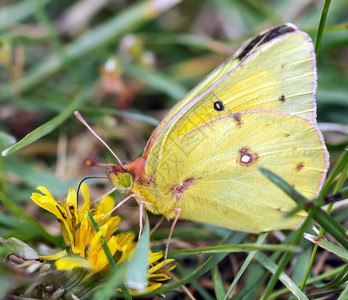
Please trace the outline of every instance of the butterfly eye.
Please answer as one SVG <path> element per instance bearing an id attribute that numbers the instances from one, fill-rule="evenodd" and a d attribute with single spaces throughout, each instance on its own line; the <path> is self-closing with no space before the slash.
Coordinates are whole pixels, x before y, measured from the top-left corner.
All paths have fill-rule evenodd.
<path id="1" fill-rule="evenodd" d="M 124 173 L 122 174 L 121 174 L 119 178 L 121 186 L 125 188 L 129 188 L 131 187 L 133 183 L 133 179 L 131 175 L 128 173 Z"/>

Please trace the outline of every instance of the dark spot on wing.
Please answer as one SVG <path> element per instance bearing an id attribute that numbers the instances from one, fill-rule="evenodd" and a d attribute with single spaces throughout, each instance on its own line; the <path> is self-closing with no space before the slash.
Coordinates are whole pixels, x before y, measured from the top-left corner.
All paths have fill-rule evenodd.
<path id="1" fill-rule="evenodd" d="M 257 35 L 257 36 L 253 38 L 250 42 L 243 50 L 238 56 L 237 59 L 240 60 L 241 60 L 246 57 L 248 53 L 252 52 L 251 51 L 258 43 L 263 37 L 263 35 Z"/>
<path id="2" fill-rule="evenodd" d="M 279 99 L 281 102 L 285 102 L 286 100 L 285 95 L 284 94 L 280 96 Z"/>
<path id="3" fill-rule="evenodd" d="M 193 178 L 192 177 L 190 178 L 185 179 L 181 185 L 175 184 L 171 187 L 171 192 L 174 193 L 175 196 L 177 200 L 181 198 L 183 195 L 184 191 L 186 191 L 190 185 L 194 184 L 195 182 Z"/>
<path id="4" fill-rule="evenodd" d="M 215 101 L 214 104 L 214 109 L 217 111 L 222 111 L 224 110 L 224 106 L 222 102 L 220 101 Z"/>
<path id="5" fill-rule="evenodd" d="M 257 161 L 259 157 L 257 153 L 255 153 L 251 152 L 249 147 L 244 147 L 239 150 L 239 159 L 238 157 L 237 162 L 242 166 L 249 166 L 253 164 Z"/>
<path id="6" fill-rule="evenodd" d="M 285 25 L 282 25 L 275 27 L 266 34 L 264 39 L 261 41 L 260 46 L 274 39 L 275 38 L 285 34 L 291 32 L 295 31 L 295 29 L 289 26 L 284 24 Z"/>
<path id="7" fill-rule="evenodd" d="M 305 165 L 301 162 L 297 164 L 296 167 L 296 171 L 300 171 L 304 166 Z"/>
<path id="8" fill-rule="evenodd" d="M 242 120 L 240 114 L 236 113 L 237 114 L 234 114 L 233 118 L 236 123 L 237 127 L 241 127 L 242 125 Z"/>
<path id="9" fill-rule="evenodd" d="M 289 133 L 285 133 L 284 136 L 285 137 L 289 137 L 291 135 Z"/>
<path id="10" fill-rule="evenodd" d="M 238 56 L 237 59 L 241 61 L 242 60 L 250 53 L 251 53 L 253 49 L 266 43 L 274 39 L 275 38 L 287 33 L 295 31 L 295 29 L 289 26 L 284 24 L 276 27 L 268 31 L 263 34 L 260 34 L 255 37 L 249 42 Z"/>

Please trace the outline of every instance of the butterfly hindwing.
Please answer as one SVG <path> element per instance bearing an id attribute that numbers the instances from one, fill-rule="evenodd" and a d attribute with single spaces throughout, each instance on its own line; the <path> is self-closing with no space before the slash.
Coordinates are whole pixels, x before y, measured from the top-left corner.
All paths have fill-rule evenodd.
<path id="1" fill-rule="evenodd" d="M 270 111 L 252 111 L 238 114 L 240 124 L 234 121 L 235 114 L 224 116 L 210 121 L 187 133 L 179 138 L 168 147 L 164 153 L 161 161 L 155 163 L 150 156 L 148 164 L 148 175 L 155 181 L 150 199 L 155 199 L 155 205 L 159 213 L 168 216 L 173 213 L 173 208 L 178 207 L 182 209 L 181 217 L 242 231 L 255 232 L 277 229 L 293 228 L 304 218 L 302 213 L 286 219 L 285 214 L 296 207 L 296 203 L 258 171 L 256 167 L 261 166 L 272 170 L 292 185 L 306 197 L 311 198 L 316 195 L 324 179 L 328 163 L 326 150 L 320 133 L 312 123 L 293 114 Z"/>

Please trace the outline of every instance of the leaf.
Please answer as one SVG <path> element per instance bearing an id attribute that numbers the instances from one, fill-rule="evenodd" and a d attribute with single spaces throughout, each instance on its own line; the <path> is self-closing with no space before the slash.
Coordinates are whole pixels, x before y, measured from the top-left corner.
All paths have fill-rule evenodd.
<path id="1" fill-rule="evenodd" d="M 131 299 L 128 288 L 125 286 L 121 271 L 119 267 L 117 266 L 115 261 L 108 246 L 104 236 L 102 234 L 100 241 L 101 245 L 110 265 L 112 269 L 115 274 L 115 278 L 113 274 L 112 277 L 117 279 L 114 283 L 113 287 L 116 289 L 117 286 L 118 288 L 118 284 L 120 285 L 122 290 L 123 296 L 127 299 Z M 89 210 L 88 214 L 93 227 L 96 232 L 100 232 L 100 229 L 94 218 L 92 213 Z M 109 298 L 104 298 L 107 299 Z"/>
<path id="2" fill-rule="evenodd" d="M 146 219 L 144 229 L 140 238 L 136 246 L 134 254 L 128 265 L 127 273 L 126 278 L 126 282 L 127 286 L 138 291 L 145 289 L 147 282 L 148 264 L 149 258 L 150 244 L 149 223 L 148 218 L 145 212 Z"/>
<path id="3" fill-rule="evenodd" d="M 209 258 L 196 269 L 193 271 L 191 270 L 189 274 L 180 280 L 170 284 L 157 290 L 152 293 L 144 294 L 145 295 L 149 295 L 153 294 L 160 295 L 179 287 L 190 282 L 211 270 L 215 266 L 227 256 L 227 253 L 217 253 L 209 256 Z M 234 232 L 224 239 L 221 243 L 227 243 L 225 242 L 234 243 L 239 243 L 245 238 L 246 234 L 244 233 L 236 233 Z"/>
<path id="4" fill-rule="evenodd" d="M 225 294 L 226 294 L 226 288 L 225 288 L 223 279 L 221 274 L 219 271 L 218 266 L 215 266 L 212 270 L 212 278 L 214 286 L 215 296 L 216 294 L 216 299 L 223 299 Z"/>
<path id="5" fill-rule="evenodd" d="M 38 128 L 34 130 L 28 134 L 22 139 L 14 145 L 2 151 L 2 156 L 6 156 L 13 153 L 26 146 L 32 143 L 51 132 L 64 122 L 67 119 L 72 116 L 74 111 L 78 109 L 82 103 L 86 100 L 86 93 L 79 93 L 71 103 L 71 104 L 67 106 L 65 110 L 49 121 Z"/>
<path id="6" fill-rule="evenodd" d="M 239 280 L 242 276 L 245 271 L 253 259 L 257 252 L 257 250 L 250 252 L 247 257 L 243 263 L 242 267 L 239 270 L 223 299 L 226 300 L 227 300 L 229 296 L 232 292 L 234 288 L 237 284 Z M 256 245 L 260 245 L 264 242 L 266 238 L 268 233 L 262 233 L 264 234 L 260 234 L 257 240 Z"/>
<path id="7" fill-rule="evenodd" d="M 175 99 L 180 99 L 185 96 L 187 92 L 186 88 L 185 88 L 180 84 L 166 76 L 165 75 L 153 70 L 149 71 L 136 65 L 128 60 L 122 57 L 121 64 L 122 62 L 122 67 L 126 70 L 133 76 L 140 79 L 141 81 L 145 83 L 149 86 L 157 90 L 159 90 L 171 97 Z"/>
<path id="8" fill-rule="evenodd" d="M 279 279 L 289 290 L 297 299 L 305 300 L 309 300 L 306 296 L 299 288 L 291 279 L 286 273 L 282 272 L 281 271 L 279 278 Z M 277 270 L 277 265 L 269 258 L 263 253 L 259 252 L 255 255 L 255 259 L 263 266 L 269 271 L 273 274 L 275 274 Z"/>
<path id="9" fill-rule="evenodd" d="M 74 268 L 82 268 L 91 269 L 91 265 L 88 259 L 83 258 L 78 256 L 64 256 L 56 261 L 55 264 L 56 268 L 60 270 L 70 270 Z"/>
<path id="10" fill-rule="evenodd" d="M 14 137 L 9 134 L 5 132 L 0 130 L 0 146 L 1 148 L 6 147 L 15 143 L 16 141 L 15 137 Z"/>
<path id="11" fill-rule="evenodd" d="M 18 23 L 28 17 L 32 14 L 34 9 L 30 4 L 29 2 L 25 1 L 21 1 L 14 4 L 14 5 L 2 7 L 0 11 L 0 31 L 3 31 Z M 53 0 L 40 0 L 42 6 L 46 5 Z"/>
<path id="12" fill-rule="evenodd" d="M 7 240 L 0 237 L 0 258 L 1 256 L 3 260 L 4 259 L 8 258 L 10 255 L 14 255 L 19 258 L 25 260 L 31 260 L 42 261 L 36 251 L 26 244 L 18 239 L 12 237 L 12 238 L 7 239 Z"/>
<path id="13" fill-rule="evenodd" d="M 72 62 L 101 47 L 113 43 L 125 33 L 140 27 L 143 24 L 152 20 L 162 13 L 182 1 L 180 0 L 170 0 L 164 1 L 151 0 L 147 1 L 142 1 L 133 5 L 129 8 L 124 10 L 107 21 L 86 32 L 69 45 L 63 48 L 66 61 Z M 37 85 L 59 71 L 63 67 L 63 63 L 58 54 L 54 53 L 46 58 L 39 64 L 29 71 L 26 76 L 22 78 L 19 82 L 14 85 L 14 91 L 19 91 L 24 92 Z M 8 88 L 2 86 L 0 91 L 5 95 L 10 96 L 12 91 Z"/>
<path id="14" fill-rule="evenodd" d="M 241 252 L 258 251 L 256 250 L 263 251 L 274 251 L 281 250 L 279 251 L 300 252 L 301 250 L 299 247 L 291 245 L 277 245 L 279 244 L 274 245 L 270 244 L 266 245 L 254 244 L 235 244 L 233 245 L 222 245 L 209 247 L 205 247 L 192 249 L 185 249 L 170 251 L 169 254 L 172 255 L 194 255 L 204 253 L 224 253 Z"/>
<path id="15" fill-rule="evenodd" d="M 39 185 L 45 186 L 48 189 L 54 194 L 58 196 L 62 196 L 65 195 L 66 191 L 70 186 L 78 183 L 79 181 L 66 183 L 47 170 L 41 169 L 37 166 L 27 162 L 21 161 L 14 156 L 12 157 L 4 158 L 5 166 L 8 173 L 14 174 L 20 178 L 23 183 L 34 189 Z"/>
<path id="16" fill-rule="evenodd" d="M 26 214 L 22 208 L 19 205 L 12 201 L 4 194 L 0 191 L 0 202 L 2 202 L 10 212 L 12 215 L 16 216 L 17 219 L 21 219 L 25 221 L 26 223 L 25 222 L 26 229 L 31 229 L 30 231 L 33 235 L 37 235 L 39 238 L 44 239 L 49 242 L 57 246 L 60 245 L 60 239 L 55 237 L 51 235 L 44 229 L 42 225 L 30 216 Z M 23 229 L 22 232 L 26 232 Z"/>
<path id="17" fill-rule="evenodd" d="M 333 253 L 339 257 L 347 263 L 348 261 L 348 251 L 330 242 L 325 240 L 324 238 L 320 238 L 316 236 L 306 233 L 305 232 L 304 236 L 306 239 L 326 250 L 332 253 Z"/>
<path id="18" fill-rule="evenodd" d="M 315 221 L 317 221 L 323 228 L 323 229 L 329 233 L 348 250 L 347 234 L 345 229 L 336 219 L 331 216 L 326 212 L 321 209 L 317 209 L 315 212 L 313 217 Z"/>

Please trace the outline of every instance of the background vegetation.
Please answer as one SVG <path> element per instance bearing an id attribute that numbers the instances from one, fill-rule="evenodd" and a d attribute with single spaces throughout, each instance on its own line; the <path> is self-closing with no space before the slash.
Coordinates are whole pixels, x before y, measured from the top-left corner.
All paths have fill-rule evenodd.
<path id="1" fill-rule="evenodd" d="M 127 1 L 105 0 L 96 1 L 38 0 L 19 1 L 5 0 L 0 3 L 0 149 L 4 149 L 26 137 L 0 159 L 0 236 L 4 238 L 15 237 L 38 249 L 44 244 L 52 246 L 61 243 L 57 223 L 54 217 L 34 205 L 29 196 L 39 184 L 45 186 L 57 197 L 66 195 L 69 187 L 76 187 L 80 180 L 89 175 L 104 175 L 104 168 L 87 167 L 84 162 L 88 159 L 98 162 L 116 162 L 99 141 L 93 137 L 72 114 L 78 109 L 89 123 L 124 161 L 133 160 L 140 155 L 154 127 L 167 111 L 190 89 L 218 65 L 234 53 L 244 41 L 265 29 L 286 22 L 292 22 L 315 38 L 324 5 L 323 1 L 272 1 L 250 0 L 246 1 L 198 0 Z M 301 284 L 308 269 L 314 245 L 299 234 L 300 253 L 291 253 L 286 262 L 283 252 L 242 251 L 226 253 L 192 255 L 188 252 L 175 254 L 179 264 L 173 272 L 174 284 L 160 291 L 170 298 L 222 299 L 230 293 L 237 299 L 253 299 L 261 297 L 287 298 L 297 291 L 295 283 Z M 318 120 L 329 149 L 332 169 L 342 157 L 336 178 L 343 186 L 347 162 L 346 148 L 348 129 L 348 1 L 336 0 L 330 5 L 318 59 Z M 245 234 L 196 223 L 180 221 L 174 232 L 171 249 L 185 249 L 226 244 L 262 243 L 281 244 L 296 243 L 295 232 L 277 232 L 259 236 Z M 325 234 L 329 241 L 338 246 L 337 250 L 318 248 L 304 293 L 297 297 L 321 297 L 348 299 L 348 289 L 343 285 L 347 278 L 347 253 L 333 236 Z M 28 285 L 28 272 L 16 278 L 14 269 L 1 267 L 0 294 L 4 295 L 12 289 L 23 291 Z M 138 229 L 138 210 L 134 203 L 121 208 L 121 230 Z M 153 235 L 154 246 L 163 249 L 168 234 L 169 222 L 164 222 Z M 93 197 L 97 198 L 112 187 L 105 179 L 89 180 Z M 342 209 L 333 209 L 332 216 L 340 224 L 347 222 L 347 211 L 343 203 Z M 276 273 L 277 265 L 289 275 L 286 288 L 270 274 Z M 331 181 L 327 193 L 332 193 L 335 186 Z M 150 216 L 152 226 L 158 220 L 156 216 Z M 304 231 L 315 235 L 310 225 Z M 38 230 L 36 220 L 46 228 Z M 178 281 L 187 285 L 185 289 L 179 287 Z M 246 266 L 246 272 L 238 274 Z"/>

